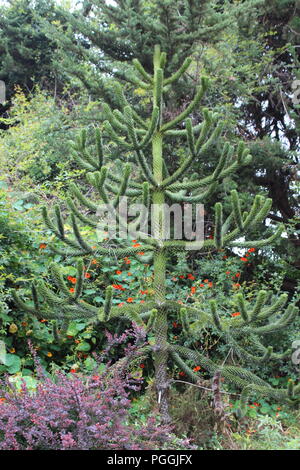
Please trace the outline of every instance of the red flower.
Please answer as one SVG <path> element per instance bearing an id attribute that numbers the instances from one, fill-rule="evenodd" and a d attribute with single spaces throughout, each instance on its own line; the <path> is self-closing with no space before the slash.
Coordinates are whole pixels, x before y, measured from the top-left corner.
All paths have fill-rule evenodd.
<path id="1" fill-rule="evenodd" d="M 195 372 L 197 372 L 202 369 L 201 368 L 200 366 L 196 366 L 193 370 Z"/>
<path id="2" fill-rule="evenodd" d="M 195 294 L 196 290 L 196 286 L 192 286 L 191 289 L 191 293 L 192 295 Z"/>
<path id="3" fill-rule="evenodd" d="M 178 373 L 180 374 L 179 375 L 183 377 L 184 375 L 185 377 L 185 373 L 182 371 Z"/>
<path id="4" fill-rule="evenodd" d="M 236 313 L 232 313 L 231 316 L 234 317 L 240 316 L 242 314 L 239 312 L 234 312 Z"/>
<path id="5" fill-rule="evenodd" d="M 209 282 L 208 285 L 209 288 L 212 288 L 213 287 L 213 283 L 211 282 Z"/>
<path id="6" fill-rule="evenodd" d="M 123 285 L 119 285 L 113 284 L 112 287 L 117 290 L 127 290 L 123 287 L 121 286 Z"/>
<path id="7" fill-rule="evenodd" d="M 139 252 L 136 254 L 142 256 L 146 253 L 143 252 Z"/>
<path id="8" fill-rule="evenodd" d="M 75 369 L 71 369 L 70 372 L 73 373 L 77 373 L 77 370 Z"/>
<path id="9" fill-rule="evenodd" d="M 87 278 L 87 279 L 91 277 L 91 274 L 89 273 L 85 273 L 85 278 Z"/>
<path id="10" fill-rule="evenodd" d="M 39 246 L 40 249 L 45 249 L 47 246 L 47 244 L 43 243 L 42 242 Z"/>
<path id="11" fill-rule="evenodd" d="M 133 247 L 139 247 L 142 245 L 140 243 L 137 243 L 133 244 Z"/>
<path id="12" fill-rule="evenodd" d="M 74 293 L 75 291 L 75 289 L 73 288 L 71 288 L 69 289 L 70 293 Z"/>
<path id="13" fill-rule="evenodd" d="M 140 368 L 143 368 L 141 369 L 145 368 L 145 366 L 142 362 L 142 364 L 140 364 Z"/>
<path id="14" fill-rule="evenodd" d="M 198 285 L 201 287 L 205 287 L 206 286 L 202 283 Z"/>
<path id="15" fill-rule="evenodd" d="M 248 259 L 244 257 L 241 257 L 240 260 L 244 262 L 248 262 Z"/>
<path id="16" fill-rule="evenodd" d="M 127 300 L 128 303 L 132 303 L 134 299 L 131 297 L 130 296 Z"/>
<path id="17" fill-rule="evenodd" d="M 180 279 L 184 279 L 186 277 L 184 275 L 180 275 L 179 277 Z"/>
<path id="18" fill-rule="evenodd" d="M 116 272 L 117 275 L 121 275 L 122 273 L 122 271 L 118 270 Z"/>
<path id="19" fill-rule="evenodd" d="M 191 275 L 193 274 L 188 274 L 187 277 L 188 279 L 195 280 L 195 276 Z"/>
<path id="20" fill-rule="evenodd" d="M 229 275 L 230 273 L 230 271 L 226 271 L 226 274 Z"/>
<path id="21" fill-rule="evenodd" d="M 124 302 L 122 302 L 118 304 L 118 307 L 120 307 L 124 305 Z"/>
<path id="22" fill-rule="evenodd" d="M 176 328 L 178 327 L 177 321 L 176 323 L 175 320 L 172 324 L 173 327 Z"/>
<path id="23" fill-rule="evenodd" d="M 256 249 L 255 248 L 251 248 L 247 250 L 249 251 L 247 252 L 251 253 L 256 251 Z"/>

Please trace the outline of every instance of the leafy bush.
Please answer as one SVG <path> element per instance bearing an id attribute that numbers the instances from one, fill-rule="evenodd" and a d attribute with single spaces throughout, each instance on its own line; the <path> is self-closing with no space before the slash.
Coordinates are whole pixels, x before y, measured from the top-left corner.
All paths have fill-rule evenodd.
<path id="1" fill-rule="evenodd" d="M 74 373 L 66 375 L 61 372 L 57 372 L 54 378 L 43 376 L 35 387 L 30 387 L 23 379 L 20 389 L 8 380 L 2 382 L 0 394 L 0 450 L 51 450 L 73 450 L 128 449 L 135 450 L 160 448 L 172 439 L 169 427 L 160 425 L 156 418 L 150 416 L 145 423 L 129 422 L 129 411 L 131 403 L 129 397 L 129 393 L 140 388 L 140 380 L 125 376 L 115 369 L 113 373 L 110 367 L 103 372 L 99 372 L 92 376 L 80 376 Z"/>

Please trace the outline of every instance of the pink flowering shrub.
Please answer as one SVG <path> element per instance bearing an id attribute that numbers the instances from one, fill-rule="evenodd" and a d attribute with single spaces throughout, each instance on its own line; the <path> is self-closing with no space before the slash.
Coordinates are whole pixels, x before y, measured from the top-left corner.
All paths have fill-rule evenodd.
<path id="1" fill-rule="evenodd" d="M 0 450 L 80 450 L 123 449 L 136 450 L 161 448 L 175 438 L 170 433 L 170 428 L 159 424 L 155 417 L 149 417 L 146 423 L 137 425 L 130 422 L 130 393 L 140 390 L 142 379 L 135 379 L 125 372 L 126 368 L 107 366 L 103 373 L 96 372 L 90 376 L 58 372 L 52 378 L 45 375 L 35 351 L 29 341 L 29 347 L 33 356 L 39 380 L 36 389 L 30 391 L 24 380 L 19 391 L 7 378 L 0 381 Z M 138 342 L 144 344 L 145 333 L 134 324 L 132 329 L 126 330 L 122 336 L 112 335 L 107 332 L 107 347 L 97 359 L 100 363 L 111 348 L 126 341 L 130 336 L 134 342 L 127 344 L 125 351 L 127 360 L 135 356 Z M 181 440 L 182 445 L 189 444 Z"/>
<path id="2" fill-rule="evenodd" d="M 56 374 L 54 378 L 44 378 L 34 391 L 30 391 L 24 382 L 19 391 L 6 380 L 2 382 L 0 409 L 0 450 L 34 450 L 41 449 L 45 450 L 54 449 L 60 450 L 123 449 L 153 449 L 160 448 L 170 440 L 170 429 L 165 426 L 159 426 L 155 418 L 149 418 L 147 423 L 138 427 L 129 423 L 129 415 L 130 401 L 128 397 L 130 390 L 135 390 L 139 388 L 139 384 L 132 380 L 117 374 L 110 376 L 108 372 L 90 377 L 68 376 L 60 372 Z"/>

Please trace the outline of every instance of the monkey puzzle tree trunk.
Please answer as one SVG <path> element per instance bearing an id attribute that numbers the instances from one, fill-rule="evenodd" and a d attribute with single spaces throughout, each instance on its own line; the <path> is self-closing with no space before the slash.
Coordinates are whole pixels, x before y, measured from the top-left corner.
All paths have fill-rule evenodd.
<path id="1" fill-rule="evenodd" d="M 157 305 L 157 315 L 155 323 L 155 328 L 157 332 L 154 356 L 154 362 L 156 382 L 156 387 L 160 411 L 164 422 L 170 422 L 170 417 L 168 411 L 168 388 L 169 384 L 167 368 L 168 353 L 167 330 L 168 332 L 167 315 L 165 307 L 165 288 L 166 266 L 166 256 L 163 245 L 165 216 L 164 211 L 164 204 L 165 200 L 164 191 L 158 189 L 153 192 L 152 202 L 153 206 L 152 231 L 155 237 L 159 242 L 159 246 L 154 253 L 154 283 L 155 301 Z M 163 180 L 163 141 L 162 134 L 157 131 L 153 137 L 152 143 L 153 163 L 153 175 L 159 187 Z M 161 55 L 159 46 L 156 46 L 154 53 L 154 79 L 156 83 L 156 73 L 160 68 L 160 61 Z M 154 88 L 153 106 L 157 106 L 159 98 L 156 87 Z"/>

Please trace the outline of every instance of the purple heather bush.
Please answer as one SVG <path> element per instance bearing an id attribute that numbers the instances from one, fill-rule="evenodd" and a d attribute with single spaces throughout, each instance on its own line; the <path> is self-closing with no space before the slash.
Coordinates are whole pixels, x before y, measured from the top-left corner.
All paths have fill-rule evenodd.
<path id="1" fill-rule="evenodd" d="M 118 450 L 125 449 L 134 450 L 167 448 L 178 445 L 182 448 L 189 447 L 189 442 L 177 439 L 172 436 L 170 427 L 161 425 L 155 416 L 150 416 L 145 423 L 131 423 L 129 411 L 131 406 L 130 394 L 140 390 L 142 379 L 133 378 L 124 368 L 107 365 L 104 371 L 89 376 L 78 374 L 66 374 L 60 371 L 52 377 L 46 376 L 31 344 L 29 344 L 35 363 L 39 383 L 34 390 L 30 389 L 23 379 L 21 387 L 17 388 L 6 376 L 0 383 L 0 450 Z M 135 342 L 126 345 L 126 359 L 135 355 L 136 344 L 144 341 L 144 335 L 134 325 L 132 330 L 128 330 L 120 337 L 107 334 L 108 346 L 104 352 L 108 352 L 110 348 L 133 336 Z"/>

